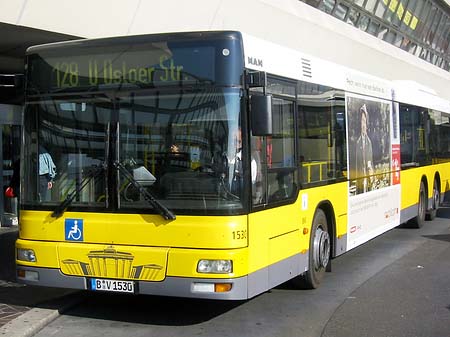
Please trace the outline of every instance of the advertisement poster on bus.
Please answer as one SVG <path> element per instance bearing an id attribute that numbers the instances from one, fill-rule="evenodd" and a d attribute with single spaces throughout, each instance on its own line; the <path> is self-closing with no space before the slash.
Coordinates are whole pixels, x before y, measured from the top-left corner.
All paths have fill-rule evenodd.
<path id="1" fill-rule="evenodd" d="M 398 114 L 390 101 L 349 94 L 346 97 L 346 106 L 348 138 L 348 173 L 349 183 L 348 190 L 349 194 L 348 215 L 347 248 L 350 249 L 369 240 L 385 231 L 398 225 L 400 220 L 400 186 L 399 169 L 400 165 L 398 125 Z"/>

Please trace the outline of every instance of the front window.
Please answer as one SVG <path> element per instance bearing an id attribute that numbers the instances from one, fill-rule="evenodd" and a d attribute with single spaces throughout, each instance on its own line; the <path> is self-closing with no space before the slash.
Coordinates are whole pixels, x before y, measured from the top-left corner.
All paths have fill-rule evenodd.
<path id="1" fill-rule="evenodd" d="M 117 96 L 109 95 L 86 98 L 54 99 L 28 103 L 26 110 L 25 128 L 23 202 L 25 208 L 54 210 L 58 208 L 89 209 L 112 211 L 148 213 L 156 213 L 155 205 L 148 201 L 147 192 L 160 204 L 178 214 L 205 212 L 229 214 L 243 209 L 244 180 L 240 115 L 241 89 L 211 88 L 212 89 L 193 90 L 183 89 L 141 92 L 120 92 Z"/>
<path id="2" fill-rule="evenodd" d="M 242 160 L 239 116 L 240 106 L 240 89 L 212 89 L 208 91 L 176 91 L 164 94 L 157 92 L 146 95 L 129 94 L 119 98 L 119 160 L 149 192 L 171 210 L 199 211 L 214 210 L 231 211 L 242 208 L 241 197 L 243 191 L 242 168 L 238 167 Z M 120 209 L 145 209 L 148 205 L 143 196 L 124 174 L 119 174 L 119 183 Z"/>
<path id="3" fill-rule="evenodd" d="M 102 171 L 103 165 L 106 161 L 108 137 L 108 129 L 111 118 L 112 106 L 110 100 L 103 98 L 84 99 L 80 98 L 67 100 L 59 99 L 42 101 L 27 104 L 26 113 L 31 118 L 26 118 L 24 128 L 25 132 L 23 190 L 23 202 L 30 206 L 56 204 L 69 197 L 78 189 L 82 188 L 74 197 L 73 204 L 86 207 L 104 206 L 108 200 L 107 196 L 106 183 L 107 176 Z"/>
<path id="4" fill-rule="evenodd" d="M 242 37 L 238 32 L 199 32 L 133 36 L 79 41 L 31 48 L 27 53 L 26 96 L 27 101 L 24 119 L 23 186 L 22 208 L 54 211 L 51 216 L 58 217 L 68 209 L 72 211 L 83 211 L 161 214 L 164 218 L 171 219 L 178 214 L 232 214 L 244 212 L 243 200 L 247 200 L 250 176 L 246 176 L 248 159 L 242 154 L 242 138 L 247 132 L 241 131 L 241 106 L 245 106 L 242 97 L 243 62 Z"/>

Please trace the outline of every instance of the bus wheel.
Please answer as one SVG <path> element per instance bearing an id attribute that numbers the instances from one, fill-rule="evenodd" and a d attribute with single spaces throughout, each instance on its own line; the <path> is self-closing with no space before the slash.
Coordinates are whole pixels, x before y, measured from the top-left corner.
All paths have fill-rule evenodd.
<path id="1" fill-rule="evenodd" d="M 420 185 L 419 195 L 418 212 L 417 216 L 410 220 L 408 223 L 412 228 L 420 228 L 424 225 L 426 214 L 427 202 L 427 198 L 425 189 L 425 185 L 422 181 Z"/>
<path id="2" fill-rule="evenodd" d="M 437 212 L 438 207 L 439 209 L 440 199 L 440 193 L 438 183 L 436 179 L 434 182 L 432 200 L 432 208 L 427 212 L 426 216 L 426 220 L 434 220 L 436 216 Z"/>
<path id="3" fill-rule="evenodd" d="M 328 264 L 330 263 L 331 242 L 328 229 L 327 219 L 323 210 L 317 209 L 314 218 L 311 230 L 309 256 L 309 270 L 294 279 L 294 284 L 304 289 L 313 289 L 318 288 L 322 280 Z"/>

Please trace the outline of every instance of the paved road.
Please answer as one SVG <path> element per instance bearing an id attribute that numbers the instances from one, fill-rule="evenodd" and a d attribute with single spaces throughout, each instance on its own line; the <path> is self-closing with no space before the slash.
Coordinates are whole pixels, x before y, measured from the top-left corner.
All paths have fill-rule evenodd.
<path id="1" fill-rule="evenodd" d="M 22 285 L 15 282 L 15 241 L 18 235 L 18 229 L 16 225 L 13 227 L 0 227 L 0 336 L 5 336 L 9 337 L 18 336 L 31 336 L 41 326 L 52 317 L 56 317 L 59 309 L 65 307 L 67 303 L 73 303 L 73 299 L 69 296 L 73 291 L 63 289 L 36 287 Z"/>
<path id="2" fill-rule="evenodd" d="M 426 240 L 422 245 L 399 260 L 388 266 L 357 289 L 347 298 L 330 319 L 321 337 L 341 337 L 356 336 L 356 332 L 359 337 L 383 336 L 402 337 L 421 336 L 425 337 L 438 336 L 446 337 L 450 336 L 450 234 L 426 235 Z"/>
<path id="3" fill-rule="evenodd" d="M 418 230 L 397 228 L 333 261 L 333 272 L 328 274 L 321 288 L 314 291 L 298 291 L 286 284 L 248 301 L 236 302 L 226 302 L 144 296 L 135 296 L 83 293 L 84 299 L 81 304 L 75 307 L 49 324 L 35 336 L 39 337 L 113 336 L 212 336 L 216 337 L 229 336 L 286 337 L 293 336 L 354 337 L 450 336 L 450 208 L 441 210 L 437 219 Z"/>

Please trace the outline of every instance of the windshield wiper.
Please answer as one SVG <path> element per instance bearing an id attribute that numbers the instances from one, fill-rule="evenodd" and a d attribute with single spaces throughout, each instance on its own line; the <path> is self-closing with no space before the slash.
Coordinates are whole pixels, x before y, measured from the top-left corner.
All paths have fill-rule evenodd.
<path id="1" fill-rule="evenodd" d="M 68 207 L 73 201 L 78 194 L 88 185 L 90 181 L 106 171 L 106 166 L 103 162 L 101 165 L 93 165 L 90 169 L 86 175 L 82 180 L 80 185 L 72 192 L 68 194 L 66 198 L 56 207 L 51 215 L 52 217 L 59 218 L 65 212 Z"/>
<path id="2" fill-rule="evenodd" d="M 144 198 L 148 202 L 162 215 L 164 219 L 169 220 L 176 220 L 176 215 L 161 203 L 147 190 L 134 178 L 132 174 L 130 174 L 123 164 L 118 161 L 114 162 L 114 167 L 122 173 L 138 191 Z"/>

